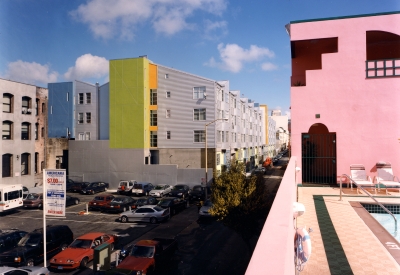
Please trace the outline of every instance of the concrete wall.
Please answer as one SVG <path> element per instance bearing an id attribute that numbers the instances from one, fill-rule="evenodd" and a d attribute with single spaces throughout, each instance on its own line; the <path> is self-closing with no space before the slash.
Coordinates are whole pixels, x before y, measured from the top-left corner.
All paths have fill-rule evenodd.
<path id="1" fill-rule="evenodd" d="M 400 174 L 399 142 L 400 132 L 400 110 L 399 106 L 400 98 L 400 77 L 390 77 L 370 79 L 366 79 L 366 32 L 370 30 L 390 32 L 399 36 L 400 13 L 385 15 L 363 16 L 359 17 L 294 23 L 290 24 L 291 41 L 310 40 L 333 37 L 338 37 L 338 52 L 321 55 L 322 69 L 306 71 L 306 86 L 291 87 L 291 101 L 292 133 L 291 138 L 292 154 L 299 157 L 299 166 L 301 166 L 301 133 L 307 133 L 313 124 L 320 123 L 326 126 L 330 132 L 336 133 L 337 163 L 337 176 L 348 173 L 351 164 L 363 164 L 371 177 L 376 176 L 376 163 L 380 161 L 391 162 L 395 175 Z M 291 62 L 297 62 L 295 57 Z M 318 119 L 315 114 L 321 115 Z"/>
<path id="2" fill-rule="evenodd" d="M 147 181 L 156 184 L 164 183 L 174 185 L 177 183 L 187 183 L 191 185 L 200 184 L 202 178 L 205 174 L 204 169 L 178 169 L 177 165 L 173 164 L 169 165 L 144 165 L 143 162 L 145 156 L 143 149 L 115 149 L 109 148 L 109 141 L 77 141 L 69 140 L 69 176 L 74 179 L 79 179 L 83 181 L 104 181 L 109 183 L 111 189 L 116 189 L 120 180 L 128 180 Z M 212 175 L 212 169 L 209 169 L 209 175 Z"/>

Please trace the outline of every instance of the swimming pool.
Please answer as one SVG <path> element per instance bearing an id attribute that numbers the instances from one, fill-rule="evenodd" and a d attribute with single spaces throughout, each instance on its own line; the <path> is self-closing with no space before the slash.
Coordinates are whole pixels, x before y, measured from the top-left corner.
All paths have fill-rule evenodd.
<path id="1" fill-rule="evenodd" d="M 386 229 L 399 243 L 400 241 L 400 205 L 391 204 L 389 205 L 384 205 L 387 209 L 393 213 L 397 220 L 397 232 L 395 222 L 392 216 L 390 215 L 385 211 L 378 205 L 374 204 L 366 204 L 362 203 L 362 206 Z"/>

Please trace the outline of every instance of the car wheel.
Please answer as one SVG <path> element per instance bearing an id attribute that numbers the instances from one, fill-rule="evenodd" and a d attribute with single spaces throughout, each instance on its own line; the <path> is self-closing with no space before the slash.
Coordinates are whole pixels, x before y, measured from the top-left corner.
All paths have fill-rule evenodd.
<path id="1" fill-rule="evenodd" d="M 26 262 L 26 266 L 28 266 L 33 267 L 34 265 L 34 260 L 32 259 L 28 259 Z"/>
<path id="2" fill-rule="evenodd" d="M 128 217 L 126 216 L 122 216 L 121 218 L 121 222 L 124 223 L 128 222 Z"/>
<path id="3" fill-rule="evenodd" d="M 60 246 L 61 251 L 65 250 L 68 246 L 69 245 L 65 243 Z"/>
<path id="4" fill-rule="evenodd" d="M 86 257 L 82 259 L 80 263 L 80 267 L 81 269 L 86 268 L 86 266 L 88 262 L 88 258 Z"/>
<path id="5" fill-rule="evenodd" d="M 155 224 L 157 223 L 157 219 L 155 217 L 151 217 L 153 218 L 150 218 L 150 223 Z"/>

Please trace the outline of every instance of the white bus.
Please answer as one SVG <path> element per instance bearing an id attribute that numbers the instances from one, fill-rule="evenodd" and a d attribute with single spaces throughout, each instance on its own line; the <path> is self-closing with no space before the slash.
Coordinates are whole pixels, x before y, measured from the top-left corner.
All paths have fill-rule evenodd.
<path id="1" fill-rule="evenodd" d="M 23 202 L 22 185 L 18 184 L 14 185 L 0 184 L 0 213 L 12 210 L 23 206 Z"/>

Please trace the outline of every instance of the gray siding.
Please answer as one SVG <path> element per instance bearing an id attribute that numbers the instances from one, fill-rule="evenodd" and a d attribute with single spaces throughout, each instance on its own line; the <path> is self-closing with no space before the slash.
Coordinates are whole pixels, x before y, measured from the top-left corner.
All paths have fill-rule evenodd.
<path id="1" fill-rule="evenodd" d="M 98 116 L 97 112 L 98 108 L 97 105 L 98 101 L 97 94 L 97 88 L 95 85 L 82 82 L 78 81 L 75 81 L 75 138 L 79 140 L 79 133 L 84 133 L 90 132 L 90 140 L 98 140 L 98 126 L 97 124 L 98 120 Z M 84 113 L 84 124 L 78 124 L 78 113 Z M 78 104 L 79 100 L 79 93 L 84 93 L 84 104 Z M 89 104 L 86 103 L 86 93 L 91 93 L 91 103 Z M 91 122 L 89 123 L 86 122 L 86 113 L 91 113 Z"/>

